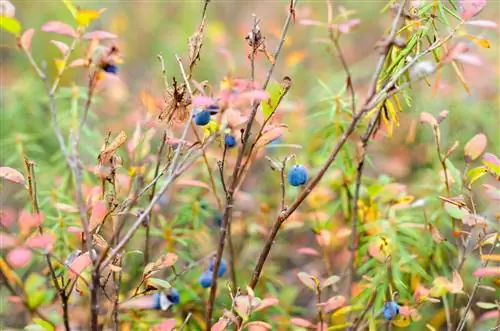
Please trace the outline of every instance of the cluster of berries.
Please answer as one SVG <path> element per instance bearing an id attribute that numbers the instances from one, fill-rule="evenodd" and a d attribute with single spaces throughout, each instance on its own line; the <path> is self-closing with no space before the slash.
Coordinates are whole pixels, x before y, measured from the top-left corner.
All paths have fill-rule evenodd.
<path id="1" fill-rule="evenodd" d="M 211 287 L 212 283 L 212 277 L 215 266 L 215 259 L 211 259 L 208 269 L 204 271 L 201 275 L 198 280 L 199 284 L 204 288 L 208 288 Z M 226 261 L 222 258 L 218 271 L 218 277 L 221 277 L 226 273 L 227 269 L 227 265 Z"/>
<path id="2" fill-rule="evenodd" d="M 218 107 L 215 105 L 208 107 L 204 109 L 199 109 L 195 112 L 194 117 L 195 124 L 199 126 L 203 126 L 207 125 L 210 121 L 211 120 L 211 116 L 217 113 Z M 227 148 L 232 148 L 236 146 L 237 142 L 235 137 L 231 134 L 225 134 L 224 138 L 224 142 Z"/>

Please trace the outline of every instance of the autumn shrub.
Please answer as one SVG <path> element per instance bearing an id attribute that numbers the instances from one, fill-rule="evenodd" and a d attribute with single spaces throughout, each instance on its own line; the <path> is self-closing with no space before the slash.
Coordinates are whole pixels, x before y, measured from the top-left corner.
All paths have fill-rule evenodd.
<path id="1" fill-rule="evenodd" d="M 26 28 L 30 19 L 5 0 L 1 2 L 0 25 L 10 53 L 25 68 L 22 77 L 6 77 L 14 82 L 2 97 L 0 265 L 3 326 L 31 330 L 303 330 L 373 330 L 399 328 L 418 330 L 497 330 L 499 321 L 498 212 L 500 168 L 497 131 L 498 111 L 477 120 L 439 107 L 452 83 L 471 95 L 476 92 L 464 73 L 470 67 L 489 66 L 480 56 L 492 46 L 485 34 L 497 24 L 482 17 L 487 1 L 388 1 L 381 4 L 370 18 L 382 21 L 385 31 L 372 46 L 369 66 L 360 74 L 344 46 L 358 27 L 375 25 L 372 20 L 360 20 L 353 9 L 364 4 L 350 1 L 345 8 L 326 0 L 313 16 L 298 0 L 283 1 L 273 20 L 284 21 L 280 32 L 272 33 L 258 15 L 247 15 L 246 37 L 237 40 L 238 52 L 221 48 L 217 54 L 206 54 L 214 3 L 204 0 L 196 8 L 202 16 L 192 27 L 179 52 L 148 58 L 158 90 L 143 88 L 134 97 L 124 97 L 124 86 L 140 84 L 145 77 L 123 75 L 132 46 L 120 43 L 121 36 L 100 27 L 111 10 L 84 8 L 65 0 L 59 4 L 69 19 L 51 17 L 39 28 Z M 314 70 L 299 72 L 282 70 L 283 57 L 288 64 L 302 61 L 305 53 L 287 51 L 287 43 L 301 32 L 308 45 L 312 62 L 328 58 L 336 67 L 320 69 L 343 77 L 332 84 L 319 79 L 311 86 L 304 77 L 317 75 Z M 46 46 L 58 51 L 56 58 L 43 58 L 38 54 Z M 197 77 L 207 66 L 220 77 L 206 80 Z M 482 126 L 463 130 L 474 122 Z M 115 106 L 125 115 L 109 111 Z"/>

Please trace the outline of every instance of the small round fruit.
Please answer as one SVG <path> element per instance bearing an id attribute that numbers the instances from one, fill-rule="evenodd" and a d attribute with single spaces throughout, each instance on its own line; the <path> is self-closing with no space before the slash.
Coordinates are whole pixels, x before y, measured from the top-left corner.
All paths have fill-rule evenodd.
<path id="1" fill-rule="evenodd" d="M 227 264 L 225 260 L 223 259 L 222 258 L 218 271 L 218 277 L 221 277 L 226 273 L 227 269 Z M 211 272 L 213 272 L 215 265 L 215 259 L 211 259 L 213 260 L 210 260 L 209 269 L 207 269 Z"/>
<path id="2" fill-rule="evenodd" d="M 224 141 L 227 148 L 231 148 L 235 146 L 236 146 L 237 142 L 235 137 L 233 135 L 229 134 L 225 134 Z"/>
<path id="3" fill-rule="evenodd" d="M 212 282 L 212 272 L 207 270 L 201 274 L 201 275 L 198 280 L 199 284 L 204 288 L 208 288 L 211 286 Z"/>
<path id="4" fill-rule="evenodd" d="M 301 165 L 296 165 L 292 167 L 292 168 L 288 173 L 288 181 L 290 185 L 295 186 L 299 186 L 303 185 L 307 182 L 308 178 L 308 176 L 307 171 L 305 167 Z"/>
<path id="5" fill-rule="evenodd" d="M 110 64 L 105 64 L 102 68 L 105 72 L 115 74 L 117 74 L 118 70 L 118 67 L 116 65 Z"/>
<path id="6" fill-rule="evenodd" d="M 203 126 L 207 125 L 210 121 L 211 117 L 210 112 L 207 110 L 202 110 L 195 115 L 195 124 L 199 126 Z"/>
<path id="7" fill-rule="evenodd" d="M 175 288 L 172 288 L 170 292 L 166 294 L 167 299 L 173 304 L 178 304 L 180 301 L 180 296 L 178 292 Z"/>
<path id="8" fill-rule="evenodd" d="M 223 215 L 221 213 L 217 212 L 216 212 L 214 216 L 214 222 L 216 226 L 220 227 L 222 225 Z"/>
<path id="9" fill-rule="evenodd" d="M 392 320 L 399 312 L 399 306 L 396 302 L 392 301 L 389 301 L 385 303 L 383 307 L 383 314 L 385 319 L 388 320 Z"/>

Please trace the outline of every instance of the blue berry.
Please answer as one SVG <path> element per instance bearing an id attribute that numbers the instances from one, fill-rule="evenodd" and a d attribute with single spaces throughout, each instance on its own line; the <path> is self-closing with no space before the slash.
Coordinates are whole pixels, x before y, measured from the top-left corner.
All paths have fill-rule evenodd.
<path id="1" fill-rule="evenodd" d="M 115 74 L 117 74 L 118 70 L 118 67 L 116 65 L 110 64 L 105 64 L 102 68 L 105 72 Z"/>
<path id="2" fill-rule="evenodd" d="M 218 271 L 218 277 L 221 277 L 226 273 L 227 269 L 227 264 L 225 260 L 223 259 L 222 258 Z M 209 267 L 209 271 L 212 272 L 213 272 L 215 265 L 215 259 L 212 259 L 210 262 Z"/>
<path id="3" fill-rule="evenodd" d="M 180 296 L 178 292 L 175 288 L 172 288 L 170 292 L 166 295 L 167 299 L 173 304 L 178 304 L 180 301 Z"/>
<path id="4" fill-rule="evenodd" d="M 389 301 L 384 304 L 383 311 L 384 318 L 387 320 L 392 320 L 399 312 L 399 306 L 396 302 L 392 301 Z"/>
<path id="5" fill-rule="evenodd" d="M 152 308 L 156 310 L 160 310 L 161 308 L 161 300 L 162 294 L 161 292 L 157 292 L 153 294 L 153 306 Z"/>
<path id="6" fill-rule="evenodd" d="M 210 112 L 211 115 L 214 115 L 218 113 L 219 109 L 220 108 L 216 105 L 211 105 L 207 107 L 206 110 Z"/>
<path id="7" fill-rule="evenodd" d="M 207 110 L 202 110 L 195 115 L 195 121 L 196 125 L 203 126 L 207 125 L 210 121 L 211 117 L 210 112 Z"/>
<path id="8" fill-rule="evenodd" d="M 305 167 L 301 165 L 296 165 L 292 167 L 292 168 L 288 173 L 288 181 L 290 185 L 294 186 L 298 186 L 302 185 L 306 183 L 308 179 L 308 176 L 307 171 Z"/>
<path id="9" fill-rule="evenodd" d="M 225 144 L 228 148 L 232 148 L 232 147 L 236 146 L 237 142 L 234 136 L 230 134 L 225 134 L 224 140 Z"/>
<path id="10" fill-rule="evenodd" d="M 222 225 L 223 215 L 221 213 L 217 212 L 216 213 L 214 217 L 214 222 L 216 226 L 220 227 Z"/>
<path id="11" fill-rule="evenodd" d="M 198 280 L 199 284 L 204 288 L 208 288 L 211 286 L 212 282 L 212 272 L 208 270 L 205 270 L 201 275 Z"/>

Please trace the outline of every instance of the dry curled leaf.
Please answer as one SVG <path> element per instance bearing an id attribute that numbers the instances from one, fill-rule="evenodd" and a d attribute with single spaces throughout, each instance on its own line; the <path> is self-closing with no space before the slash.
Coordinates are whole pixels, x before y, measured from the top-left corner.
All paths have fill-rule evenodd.
<path id="1" fill-rule="evenodd" d="M 148 264 L 145 268 L 143 274 L 143 278 L 147 278 L 151 276 L 155 273 L 163 269 L 171 266 L 175 264 L 178 259 L 177 255 L 173 253 L 168 253 L 161 256 L 154 262 Z"/>
<path id="2" fill-rule="evenodd" d="M 25 183 L 25 179 L 23 175 L 18 170 L 8 167 L 0 167 L 0 178 L 2 178 L 17 184 L 23 184 Z"/>
<path id="3" fill-rule="evenodd" d="M 126 132 L 122 131 L 121 131 L 117 137 L 101 151 L 98 157 L 99 160 L 101 164 L 107 164 L 111 159 L 114 154 L 115 154 L 116 150 L 124 144 L 127 138 Z"/>
<path id="4" fill-rule="evenodd" d="M 189 54 L 189 70 L 191 73 L 196 63 L 200 58 L 200 53 L 203 43 L 203 32 L 205 24 L 205 16 L 202 21 L 198 30 L 190 37 L 188 42 Z"/>

